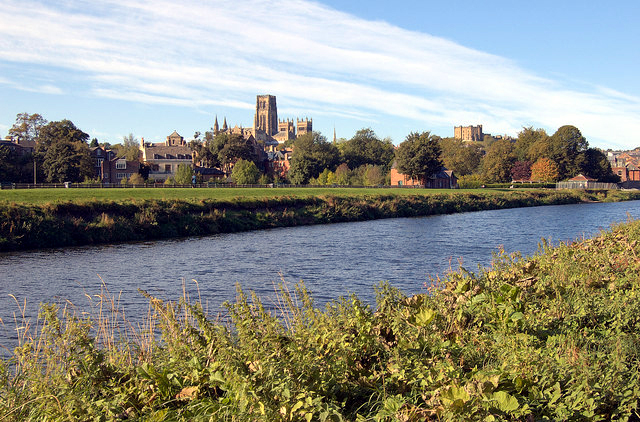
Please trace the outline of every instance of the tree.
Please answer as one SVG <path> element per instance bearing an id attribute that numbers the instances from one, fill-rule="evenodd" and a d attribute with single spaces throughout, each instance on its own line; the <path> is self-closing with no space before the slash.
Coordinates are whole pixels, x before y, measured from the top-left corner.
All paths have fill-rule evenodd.
<path id="1" fill-rule="evenodd" d="M 452 138 L 444 138 L 440 140 L 441 154 L 441 158 L 446 168 L 453 171 L 456 175 L 461 176 L 474 173 L 478 168 L 482 159 L 482 152 L 480 148 L 477 144 L 467 144 L 460 139 Z"/>
<path id="2" fill-rule="evenodd" d="M 346 163 L 342 163 L 336 168 L 335 173 L 335 183 L 339 185 L 345 186 L 350 184 L 350 179 L 349 181 L 351 171 Z"/>
<path id="3" fill-rule="evenodd" d="M 550 182 L 554 182 L 559 180 L 559 172 L 558 167 L 555 162 L 548 158 L 544 157 L 534 163 L 531 167 L 531 181 Z"/>
<path id="4" fill-rule="evenodd" d="M 33 180 L 33 158 L 32 154 L 23 154 L 15 149 L 5 145 L 0 145 L 0 182 L 10 182 L 14 183 L 29 182 Z"/>
<path id="5" fill-rule="evenodd" d="M 522 131 L 519 132 L 514 147 L 517 160 L 524 162 L 531 159 L 530 151 L 533 145 L 539 142 L 543 143 L 548 140 L 549 137 L 544 129 L 534 129 L 531 127 L 523 127 Z M 541 157 L 535 157 L 536 160 Z"/>
<path id="6" fill-rule="evenodd" d="M 260 172 L 254 162 L 242 159 L 239 159 L 235 164 L 233 168 L 231 177 L 235 184 L 255 184 L 260 176 Z"/>
<path id="7" fill-rule="evenodd" d="M 123 137 L 123 142 L 122 146 L 118 150 L 118 157 L 124 157 L 128 161 L 138 161 L 140 154 L 140 145 L 136 137 L 131 133 L 128 135 Z"/>
<path id="8" fill-rule="evenodd" d="M 136 174 L 132 174 L 129 179 L 129 183 L 135 185 L 144 184 L 144 180 L 143 176 L 138 173 L 134 173 Z"/>
<path id="9" fill-rule="evenodd" d="M 512 180 L 530 180 L 531 174 L 531 163 L 528 161 L 516 161 L 513 166 L 511 170 L 511 174 Z"/>
<path id="10" fill-rule="evenodd" d="M 596 179 L 601 182 L 605 182 L 616 183 L 620 181 L 620 177 L 612 173 L 611 165 L 605 154 L 600 150 L 593 148 L 589 148 L 583 152 L 578 162 L 580 163 L 581 169 L 580 173 Z"/>
<path id="11" fill-rule="evenodd" d="M 550 138 L 550 147 L 551 153 L 546 156 L 556 163 L 558 167 L 559 175 L 560 180 L 577 175 L 581 172 L 583 153 L 587 150 L 588 144 L 586 140 L 582 135 L 578 128 L 570 125 L 566 125 L 559 128 Z"/>
<path id="12" fill-rule="evenodd" d="M 177 184 L 187 185 L 192 183 L 193 170 L 192 166 L 182 163 L 178 165 L 174 179 Z"/>
<path id="13" fill-rule="evenodd" d="M 380 140 L 372 129 L 368 128 L 359 130 L 350 140 L 339 144 L 343 160 L 350 168 L 356 168 L 367 164 L 383 166 L 386 172 L 390 169 L 394 156 L 394 146 L 390 139 Z"/>
<path id="14" fill-rule="evenodd" d="M 385 180 L 385 172 L 382 166 L 376 165 L 372 165 L 368 164 L 364 166 L 363 179 L 365 185 L 370 186 L 379 186 L 384 184 Z"/>
<path id="15" fill-rule="evenodd" d="M 413 179 L 426 179 L 441 169 L 442 163 L 440 159 L 441 151 L 439 143 L 440 138 L 427 132 L 422 133 L 412 132 L 406 137 L 405 141 L 401 143 L 396 151 L 396 155 L 397 169 L 400 173 L 408 175 Z"/>
<path id="16" fill-rule="evenodd" d="M 485 181 L 491 183 L 509 182 L 511 179 L 511 170 L 516 160 L 513 143 L 506 139 L 500 139 L 491 144 L 482 162 L 482 173 Z"/>
<path id="17" fill-rule="evenodd" d="M 21 144 L 27 142 L 36 141 L 40 133 L 41 128 L 47 124 L 47 121 L 39 114 L 20 113 L 16 117 L 16 121 L 13 126 L 9 130 L 9 135 L 11 139 Z"/>
<path id="18" fill-rule="evenodd" d="M 312 178 L 316 178 L 325 168 L 331 170 L 335 169 L 339 161 L 339 151 L 335 145 L 327 142 L 326 138 L 318 132 L 311 132 L 297 138 L 294 144 L 294 148 L 290 162 L 289 178 L 293 184 L 306 184 Z"/>
<path id="19" fill-rule="evenodd" d="M 51 122 L 41 128 L 37 138 L 36 153 L 42 170 L 48 182 L 62 182 L 66 181 L 81 182 L 86 178 L 92 178 L 94 174 L 94 168 L 87 142 L 89 135 L 80 130 L 70 120 Z"/>
<path id="20" fill-rule="evenodd" d="M 258 159 L 256 152 L 250 142 L 246 140 L 241 136 L 236 134 L 226 135 L 228 134 L 220 134 L 215 138 L 219 141 L 214 145 L 214 149 L 218 149 L 218 160 L 227 171 L 239 160 L 251 161 L 255 163 Z M 221 140 L 223 143 L 219 144 Z"/>

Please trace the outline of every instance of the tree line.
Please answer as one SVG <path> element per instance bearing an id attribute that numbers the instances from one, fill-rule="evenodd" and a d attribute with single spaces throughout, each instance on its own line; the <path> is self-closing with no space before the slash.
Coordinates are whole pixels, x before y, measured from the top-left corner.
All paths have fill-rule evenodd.
<path id="1" fill-rule="evenodd" d="M 279 149 L 292 149 L 289 172 L 285 175 L 274 173 L 259 150 L 239 134 L 216 133 L 212 131 L 197 132 L 189 143 L 197 162 L 204 167 L 220 169 L 231 176 L 232 181 L 243 184 L 262 183 L 278 183 L 336 185 L 381 185 L 390 183 L 390 171 L 394 163 L 398 171 L 417 179 L 430 176 L 444 167 L 454 172 L 461 181 L 478 184 L 509 182 L 513 180 L 528 180 L 553 182 L 581 174 L 603 181 L 618 182 L 603 151 L 590 147 L 578 128 L 569 125 L 560 127 L 553 135 L 548 135 L 543 129 L 523 128 L 515 140 L 487 137 L 481 142 L 466 142 L 450 137 L 442 138 L 429 132 L 412 132 L 396 148 L 390 138 L 381 139 L 371 128 L 362 128 L 352 138 L 330 143 L 320 132 L 311 132 L 282 144 Z M 132 134 L 125 136 L 120 144 L 99 143 L 95 138 L 89 144 L 89 136 L 68 120 L 48 122 L 39 114 L 20 113 L 7 138 L 19 141 L 35 141 L 34 155 L 19 154 L 6 147 L 0 147 L 0 181 L 28 182 L 33 180 L 34 168 L 38 181 L 55 182 L 82 182 L 96 177 L 89 147 L 98 145 L 114 150 L 117 156 L 133 161 L 139 158 L 139 144 Z M 194 170 L 184 165 L 171 182 L 190 183 Z M 147 177 L 148 171 L 144 163 L 141 167 L 141 177 Z"/>

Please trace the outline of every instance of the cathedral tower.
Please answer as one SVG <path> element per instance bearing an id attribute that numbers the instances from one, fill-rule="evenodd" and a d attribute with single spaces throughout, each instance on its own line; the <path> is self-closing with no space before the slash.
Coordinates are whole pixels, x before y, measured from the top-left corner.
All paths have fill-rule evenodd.
<path id="1" fill-rule="evenodd" d="M 276 101 L 276 97 L 271 95 L 258 95 L 256 102 L 256 112 L 254 120 L 254 129 L 263 131 L 268 135 L 272 136 L 278 133 L 278 122 Z"/>

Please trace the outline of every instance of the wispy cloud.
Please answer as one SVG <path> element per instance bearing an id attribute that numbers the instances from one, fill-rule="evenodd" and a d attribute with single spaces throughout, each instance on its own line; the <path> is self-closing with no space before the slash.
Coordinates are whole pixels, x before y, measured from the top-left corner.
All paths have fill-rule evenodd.
<path id="1" fill-rule="evenodd" d="M 571 88 L 563 82 L 541 77 L 519 67 L 508 59 L 473 50 L 438 37 L 406 30 L 381 22 L 366 21 L 307 0 L 286 0 L 275 2 L 260 0 L 224 0 L 171 2 L 167 0 L 110 0 L 99 2 L 72 0 L 55 5 L 34 0 L 5 0 L 0 9 L 0 61 L 73 70 L 74 77 L 89 85 L 87 95 L 146 103 L 182 106 L 224 106 L 251 109 L 253 104 L 247 101 L 259 93 L 274 93 L 317 114 L 329 114 L 359 121 L 374 121 L 393 117 L 445 126 L 457 124 L 479 123 L 515 134 L 524 124 L 554 129 L 564 124 L 575 124 L 588 136 L 621 144 L 628 141 L 627 134 L 640 127 L 640 99 L 601 87 Z M 22 89 L 34 89 L 48 93 L 62 93 L 54 84 L 29 87 L 20 81 L 4 81 Z"/>

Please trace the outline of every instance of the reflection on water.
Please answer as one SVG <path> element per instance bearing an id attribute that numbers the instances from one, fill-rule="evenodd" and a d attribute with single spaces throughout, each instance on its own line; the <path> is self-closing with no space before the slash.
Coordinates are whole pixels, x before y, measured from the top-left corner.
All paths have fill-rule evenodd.
<path id="1" fill-rule="evenodd" d="M 354 293 L 364 301 L 374 304 L 374 286 L 384 279 L 408 294 L 423 292 L 430 279 L 461 265 L 474 272 L 478 265 L 487 265 L 500 245 L 508 252 L 520 251 L 525 255 L 534 254 L 542 237 L 555 242 L 593 236 L 613 223 L 626 220 L 628 215 L 636 217 L 640 214 L 640 201 L 620 203 L 567 205 L 478 212 L 420 218 L 379 220 L 364 222 L 287 228 L 187 239 L 0 254 L 0 317 L 4 323 L 0 336 L 0 344 L 13 335 L 13 315 L 19 312 L 11 293 L 21 302 L 27 300 L 27 315 L 33 317 L 40 302 L 61 302 L 68 300 L 82 307 L 93 296 L 100 293 L 102 281 L 111 292 L 120 298 L 129 315 L 146 314 L 148 302 L 137 290 L 142 288 L 158 298 L 176 300 L 182 295 L 183 283 L 193 296 L 198 294 L 214 311 L 225 301 L 235 299 L 236 282 L 246 290 L 253 290 L 268 301 L 281 278 L 291 283 L 303 280 L 319 306 L 342 295 Z"/>

